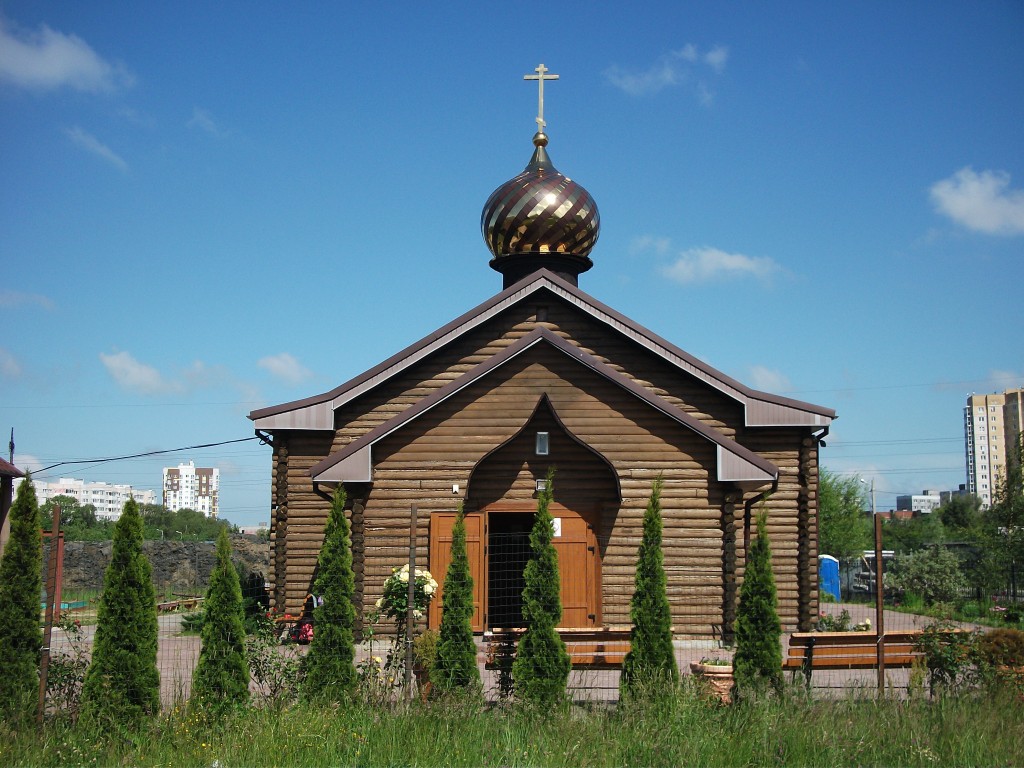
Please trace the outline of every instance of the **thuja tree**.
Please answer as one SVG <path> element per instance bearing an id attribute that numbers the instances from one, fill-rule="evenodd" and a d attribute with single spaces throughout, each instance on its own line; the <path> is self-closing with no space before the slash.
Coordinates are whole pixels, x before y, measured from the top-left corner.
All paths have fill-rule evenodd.
<path id="1" fill-rule="evenodd" d="M 325 532 L 325 536 L 319 555 L 313 593 L 323 598 L 323 603 L 314 609 L 314 634 L 307 654 L 303 660 L 303 694 L 307 699 L 339 703 L 347 700 L 356 686 L 357 675 L 354 663 L 354 630 L 356 615 L 353 599 L 355 588 L 349 526 L 344 510 L 346 497 L 343 487 L 339 486 L 334 493 Z"/>
<path id="2" fill-rule="evenodd" d="M 529 538 L 531 554 L 524 571 L 523 614 L 527 629 L 520 641 L 512 671 L 515 694 L 525 701 L 545 705 L 556 703 L 563 698 L 571 664 L 565 645 L 555 629 L 561 619 L 560 584 L 557 554 L 552 542 L 553 532 L 553 519 L 548 507 L 553 497 L 553 472 L 549 471 L 545 490 L 541 492 L 534 524 Z"/>
<path id="3" fill-rule="evenodd" d="M 435 686 L 444 691 L 479 683 L 479 673 L 476 662 L 476 649 L 472 629 L 474 583 L 471 575 L 467 551 L 464 515 L 460 506 L 452 534 L 451 559 L 445 578 L 439 641 L 436 660 L 430 676 Z"/>
<path id="4" fill-rule="evenodd" d="M 737 699 L 770 688 L 781 692 L 782 683 L 781 624 L 778 616 L 776 587 L 772 569 L 771 551 L 766 530 L 766 511 L 762 508 L 757 519 L 757 536 L 749 551 L 740 596 L 735 627 L 736 650 L 733 661 L 735 686 L 734 693 Z"/>
<path id="5" fill-rule="evenodd" d="M 201 649 L 197 665 L 193 674 L 192 698 L 202 706 L 218 709 L 247 701 L 249 694 L 249 672 L 245 648 L 244 610 L 238 574 L 231 560 L 231 547 L 226 528 L 221 528 L 216 547 L 216 560 L 204 602 L 204 619 L 201 632 Z"/>
<path id="6" fill-rule="evenodd" d="M 114 528 L 112 544 L 112 558 L 105 574 L 103 592 L 99 604 L 92 659 L 83 684 L 81 717 L 87 723 L 109 729 L 128 727 L 159 710 L 159 676 L 156 663 L 158 631 L 156 603 L 150 563 L 142 551 L 143 523 L 136 503 L 132 498 L 126 504 Z"/>
<path id="7" fill-rule="evenodd" d="M 620 687 L 627 697 L 643 692 L 652 692 L 656 687 L 678 683 L 679 675 L 673 652 L 670 607 L 667 594 L 667 582 L 663 563 L 661 502 L 662 480 L 660 476 L 654 483 L 643 520 L 643 533 L 638 555 L 635 578 L 635 589 L 631 603 L 631 649 L 624 659 Z"/>
<path id="8" fill-rule="evenodd" d="M 34 710 L 39 681 L 38 673 L 42 639 L 39 619 L 42 584 L 41 571 L 41 530 L 37 498 L 31 478 L 26 478 L 19 486 L 16 499 L 9 511 L 10 535 L 0 565 L 0 670 L 0 718 L 13 722 L 31 714 Z"/>

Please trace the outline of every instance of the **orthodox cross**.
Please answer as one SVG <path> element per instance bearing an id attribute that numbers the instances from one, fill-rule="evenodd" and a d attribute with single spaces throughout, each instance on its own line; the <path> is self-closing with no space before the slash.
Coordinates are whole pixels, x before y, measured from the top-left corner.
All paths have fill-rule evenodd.
<path id="1" fill-rule="evenodd" d="M 543 118 L 544 104 L 544 80 L 555 80 L 559 79 L 559 75 L 555 74 L 547 74 L 548 70 L 542 62 L 534 71 L 538 74 L 530 75 L 531 74 L 524 75 L 524 80 L 537 80 L 539 93 L 538 102 L 538 115 L 536 119 L 538 126 L 538 132 L 542 133 L 546 124 Z"/>

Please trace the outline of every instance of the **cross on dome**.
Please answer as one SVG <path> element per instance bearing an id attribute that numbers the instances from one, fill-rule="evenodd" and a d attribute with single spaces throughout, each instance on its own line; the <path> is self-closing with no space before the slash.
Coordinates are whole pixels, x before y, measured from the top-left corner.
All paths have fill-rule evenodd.
<path id="1" fill-rule="evenodd" d="M 546 123 L 543 118 L 544 104 L 544 80 L 555 80 L 559 79 L 559 75 L 555 74 L 547 74 L 549 71 L 542 62 L 534 71 L 538 74 L 530 75 L 531 74 L 524 75 L 524 80 L 538 80 L 538 115 L 536 119 L 538 127 L 538 133 L 543 133 Z"/>

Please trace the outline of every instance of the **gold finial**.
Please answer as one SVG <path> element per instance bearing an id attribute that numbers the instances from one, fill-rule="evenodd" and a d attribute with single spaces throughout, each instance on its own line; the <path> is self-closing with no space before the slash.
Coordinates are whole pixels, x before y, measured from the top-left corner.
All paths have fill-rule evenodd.
<path id="1" fill-rule="evenodd" d="M 559 75 L 555 74 L 547 74 L 548 70 L 542 62 L 534 71 L 538 74 L 530 75 L 531 74 L 524 75 L 524 80 L 538 80 L 538 115 L 536 119 L 538 129 L 538 134 L 543 135 L 546 124 L 543 118 L 544 106 L 544 84 L 545 80 L 555 80 L 559 79 Z"/>

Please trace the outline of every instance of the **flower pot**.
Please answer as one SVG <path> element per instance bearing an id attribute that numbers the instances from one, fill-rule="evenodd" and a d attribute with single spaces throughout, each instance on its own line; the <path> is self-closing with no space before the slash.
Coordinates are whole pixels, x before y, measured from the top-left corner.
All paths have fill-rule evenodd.
<path id="1" fill-rule="evenodd" d="M 731 693 L 733 685 L 733 667 L 729 665 L 712 664 L 701 662 L 690 662 L 691 673 L 698 678 L 699 683 L 709 695 L 714 697 L 725 704 L 731 703 Z"/>

